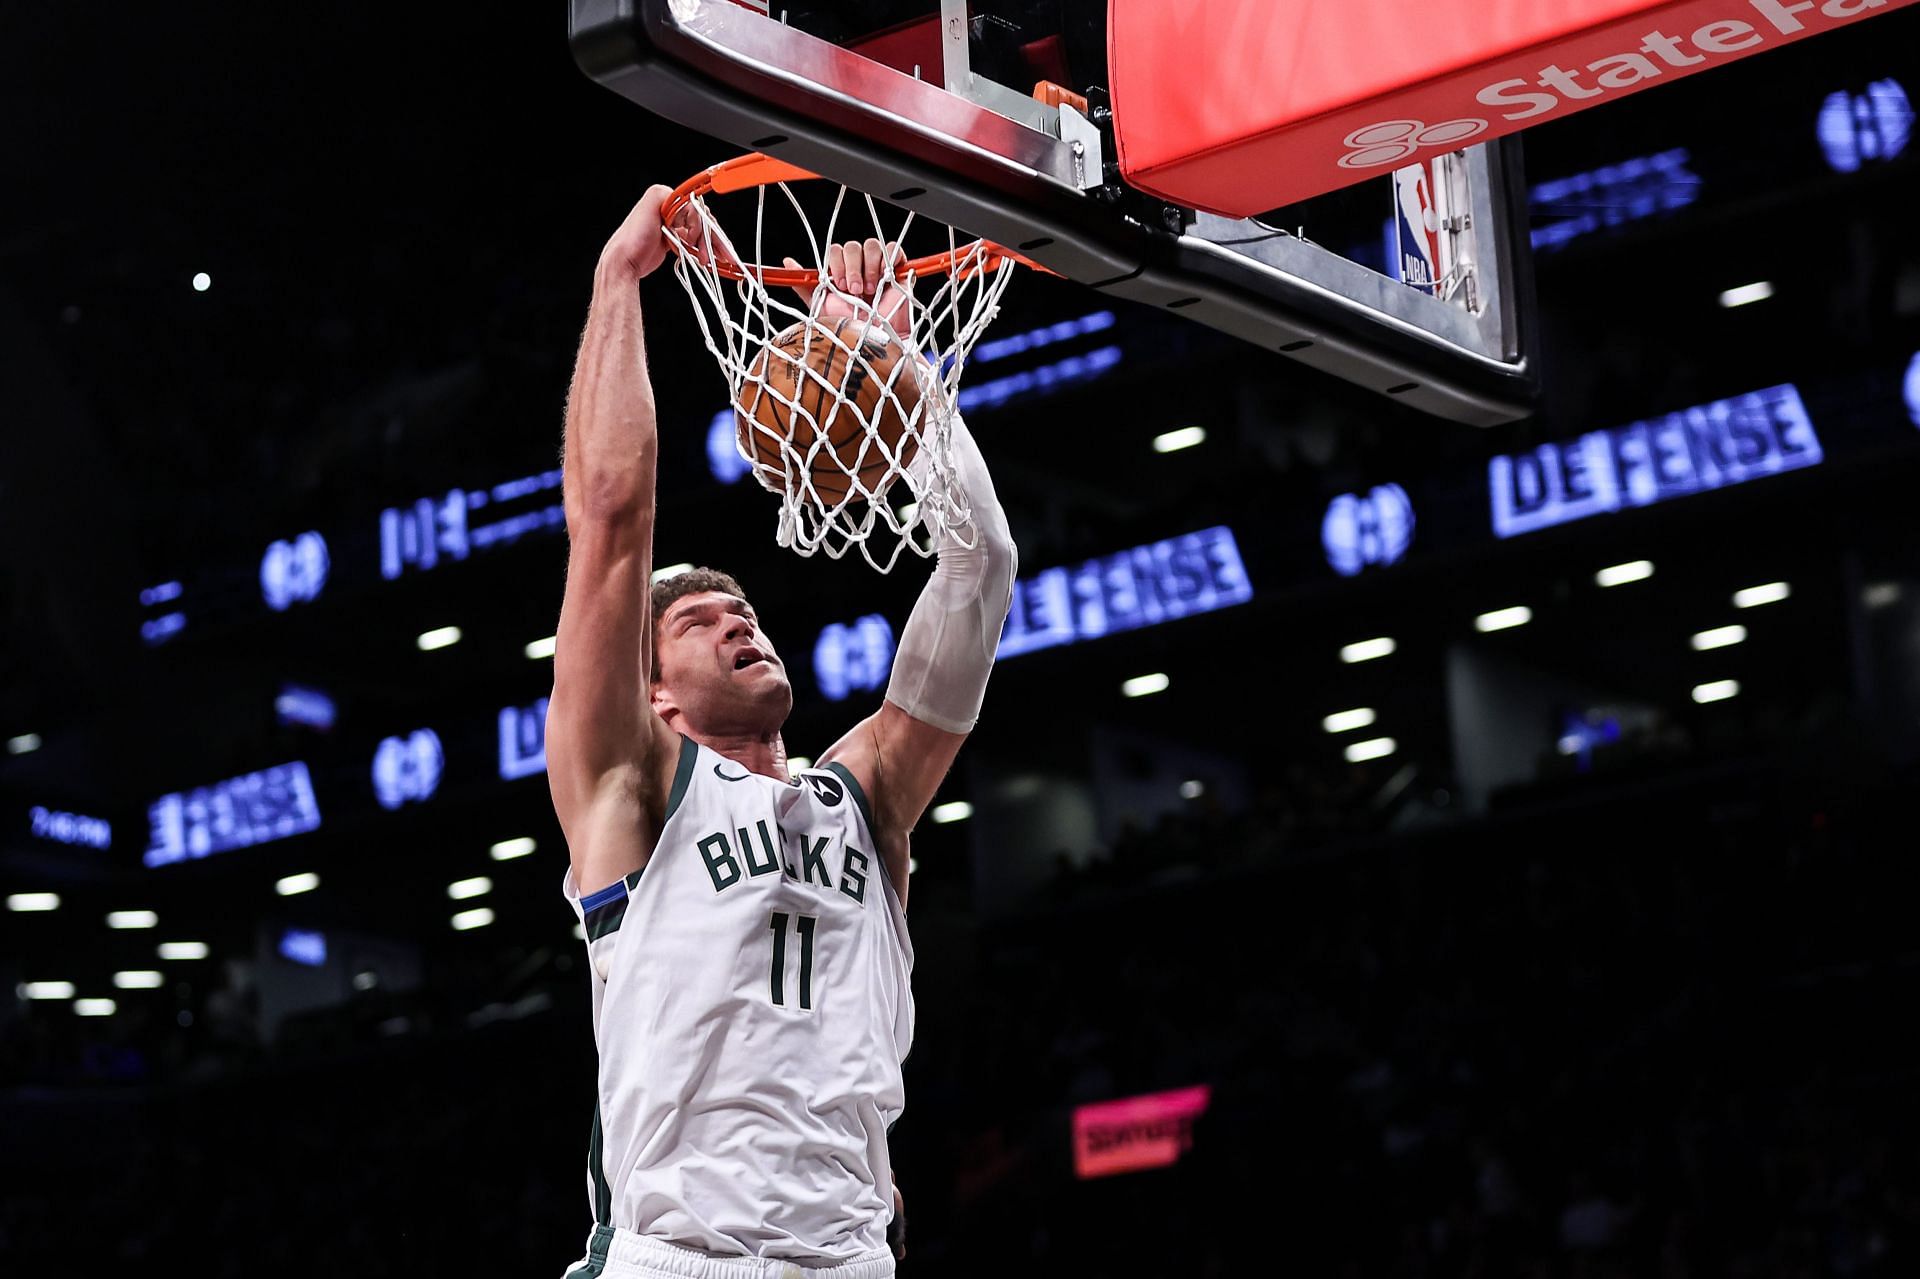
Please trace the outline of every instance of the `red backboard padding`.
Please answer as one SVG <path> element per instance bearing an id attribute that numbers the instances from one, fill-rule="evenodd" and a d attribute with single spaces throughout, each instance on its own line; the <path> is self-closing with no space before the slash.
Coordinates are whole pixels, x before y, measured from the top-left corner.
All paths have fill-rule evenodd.
<path id="1" fill-rule="evenodd" d="M 1250 216 L 1473 143 L 1477 143 L 1904 6 L 1916 0 L 1109 0 L 1110 81 L 1120 166 L 1128 183 L 1171 202 L 1231 216 Z"/>

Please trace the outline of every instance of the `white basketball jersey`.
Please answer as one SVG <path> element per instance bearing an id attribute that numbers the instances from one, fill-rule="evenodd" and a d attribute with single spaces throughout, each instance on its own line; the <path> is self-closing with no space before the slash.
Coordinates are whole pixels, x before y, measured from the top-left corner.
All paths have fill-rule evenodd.
<path id="1" fill-rule="evenodd" d="M 760 775 L 684 738 L 663 829 L 646 868 L 582 899 L 570 869 L 563 887 L 587 933 L 598 1066 L 598 1102 L 588 1180 L 596 1222 L 707 1252 L 815 1262 L 840 1262 L 884 1247 L 893 1187 L 886 1132 L 904 1109 L 902 1063 L 912 1040 L 911 951 L 905 916 L 872 837 L 866 796 L 843 765 L 809 770 L 790 783 Z"/>

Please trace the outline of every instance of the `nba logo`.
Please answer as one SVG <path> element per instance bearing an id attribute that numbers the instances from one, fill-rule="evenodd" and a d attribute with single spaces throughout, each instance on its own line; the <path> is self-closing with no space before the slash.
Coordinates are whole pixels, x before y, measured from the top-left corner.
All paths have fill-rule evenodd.
<path id="1" fill-rule="evenodd" d="M 1440 229 L 1441 215 L 1434 198 L 1434 189 L 1426 163 L 1417 163 L 1394 171 L 1396 259 L 1400 281 L 1430 295 L 1436 294 L 1445 275 Z"/>

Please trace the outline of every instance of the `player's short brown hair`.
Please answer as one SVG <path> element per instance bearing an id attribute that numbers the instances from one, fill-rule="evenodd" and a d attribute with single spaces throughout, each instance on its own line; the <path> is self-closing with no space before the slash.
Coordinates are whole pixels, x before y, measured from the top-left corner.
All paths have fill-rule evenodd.
<path id="1" fill-rule="evenodd" d="M 709 592 L 721 592 L 746 600 L 745 592 L 736 580 L 726 573 L 706 567 L 698 567 L 654 583 L 651 588 L 651 608 L 652 620 L 656 627 L 666 610 L 677 600 L 686 596 Z M 657 680 L 660 676 L 659 651 L 657 641 L 653 646 L 652 669 L 649 676 Z"/>

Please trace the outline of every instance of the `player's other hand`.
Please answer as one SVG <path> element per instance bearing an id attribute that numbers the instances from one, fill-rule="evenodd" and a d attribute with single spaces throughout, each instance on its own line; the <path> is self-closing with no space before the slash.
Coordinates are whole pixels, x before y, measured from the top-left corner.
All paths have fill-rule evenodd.
<path id="1" fill-rule="evenodd" d="M 669 187 L 656 184 L 647 190 L 606 244 L 600 259 L 600 267 L 603 272 L 611 271 L 621 278 L 637 281 L 649 275 L 661 265 L 670 250 L 662 227 L 662 206 L 672 191 Z"/>
<path id="2" fill-rule="evenodd" d="M 869 307 L 902 338 L 910 334 L 911 326 L 909 289 L 897 279 L 906 258 L 898 243 L 884 244 L 877 238 L 828 245 L 819 292 L 818 315 L 823 320 L 857 315 Z M 813 306 L 815 298 L 802 292 L 803 305 Z M 798 269 L 801 264 L 787 257 L 785 266 Z"/>
<path id="3" fill-rule="evenodd" d="M 896 1261 L 904 1260 L 906 1253 L 905 1235 L 906 1229 L 906 1222 L 903 1199 L 897 1184 L 893 1189 L 893 1215 L 886 1232 L 887 1242 Z"/>

